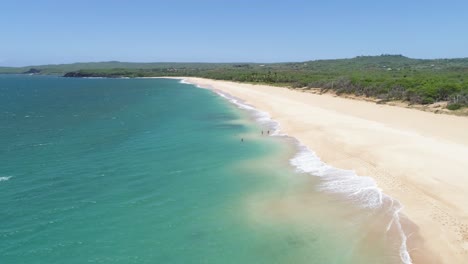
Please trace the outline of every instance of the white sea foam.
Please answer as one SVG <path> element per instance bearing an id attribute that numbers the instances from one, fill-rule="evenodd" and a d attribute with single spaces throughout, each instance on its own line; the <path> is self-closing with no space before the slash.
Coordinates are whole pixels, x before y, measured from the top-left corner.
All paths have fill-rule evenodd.
<path id="1" fill-rule="evenodd" d="M 261 111 L 247 104 L 241 100 L 233 97 L 227 94 L 217 90 L 214 90 L 217 94 L 226 99 L 237 106 L 237 107 L 241 109 L 246 110 L 255 118 L 256 122 L 262 125 L 267 127 L 273 131 L 270 135 L 274 136 L 275 135 L 280 135 L 279 132 L 279 123 L 273 120 L 267 112 Z"/>
<path id="2" fill-rule="evenodd" d="M 197 88 L 208 89 L 213 90 L 210 88 L 202 87 L 202 86 L 197 84 L 191 83 L 187 81 L 185 80 L 187 79 L 181 79 L 179 82 L 179 83 L 184 84 L 188 84 L 196 86 Z"/>
<path id="3" fill-rule="evenodd" d="M 4 177 L 0 177 L 0 182 L 3 181 L 7 181 L 13 176 L 2 176 Z"/>
<path id="4" fill-rule="evenodd" d="M 316 177 L 320 177 L 322 181 L 318 186 L 321 191 L 345 195 L 350 201 L 354 202 L 359 206 L 371 210 L 376 210 L 382 208 L 386 204 L 390 204 L 389 209 L 392 213 L 392 218 L 387 228 L 387 233 L 393 224 L 398 231 L 401 241 L 399 253 L 402 263 L 407 264 L 413 263 L 407 248 L 407 237 L 402 227 L 400 220 L 400 213 L 403 207 L 398 201 L 383 193 L 374 180 L 370 177 L 357 175 L 354 171 L 341 169 L 333 167 L 325 163 L 312 151 L 295 139 L 297 143 L 298 151 L 294 157 L 290 159 L 290 164 L 295 167 L 297 172 L 309 174 Z M 239 108 L 249 111 L 261 125 L 268 125 L 273 131 L 272 136 L 288 136 L 280 133 L 280 124 L 272 119 L 268 113 L 259 110 L 247 104 L 240 100 L 218 90 L 212 89 L 217 94 L 234 104 Z M 181 82 L 188 83 L 183 80 Z"/>
<path id="5" fill-rule="evenodd" d="M 335 168 L 321 161 L 317 155 L 306 147 L 298 143 L 299 150 L 295 156 L 290 160 L 290 164 L 294 166 L 298 172 L 305 173 L 322 178 L 322 182 L 318 187 L 322 191 L 341 194 L 346 196 L 349 200 L 354 202 L 361 207 L 374 210 L 384 207 L 384 203 L 389 204 L 389 209 L 392 213 L 392 217 L 386 231 L 388 232 L 394 224 L 397 230 L 401 240 L 400 248 L 399 252 L 402 263 L 407 264 L 413 263 L 407 248 L 407 237 L 400 222 L 400 213 L 403 207 L 398 201 L 383 193 L 372 178 L 367 176 L 358 176 L 354 171 Z"/>
<path id="6" fill-rule="evenodd" d="M 312 151 L 303 145 L 299 145 L 299 150 L 295 156 L 290 160 L 290 164 L 294 166 L 298 172 L 311 174 L 322 178 L 322 182 L 319 186 L 320 190 L 335 193 L 339 193 L 347 196 L 350 200 L 354 201 L 360 206 L 366 208 L 373 209 L 382 207 L 383 203 L 383 193 L 376 183 L 371 177 L 359 176 L 353 171 L 340 169 L 333 167 L 321 161 L 319 157 Z"/>

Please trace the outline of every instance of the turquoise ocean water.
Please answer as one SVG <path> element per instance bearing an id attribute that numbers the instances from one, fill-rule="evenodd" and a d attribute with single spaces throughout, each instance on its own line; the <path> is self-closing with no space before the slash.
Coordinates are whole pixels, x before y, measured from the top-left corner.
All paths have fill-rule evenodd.
<path id="1" fill-rule="evenodd" d="M 239 108 L 214 92 L 174 80 L 156 79 L 72 79 L 49 76 L 0 76 L 0 263 L 270 263 L 401 263 L 401 241 L 381 228 L 387 226 L 386 213 L 354 205 L 341 195 L 319 191 L 321 179 L 297 171 L 289 162 L 298 150 L 290 138 L 261 136 L 261 130 L 274 129 L 265 123 L 255 123 L 255 114 Z"/>

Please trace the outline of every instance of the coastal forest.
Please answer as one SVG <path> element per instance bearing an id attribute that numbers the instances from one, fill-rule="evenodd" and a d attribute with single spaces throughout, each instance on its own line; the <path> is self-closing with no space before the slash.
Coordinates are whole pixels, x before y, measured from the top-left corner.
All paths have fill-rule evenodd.
<path id="1" fill-rule="evenodd" d="M 454 110 L 468 106 L 468 58 L 452 59 L 414 59 L 399 55 L 382 55 L 378 56 L 360 56 L 348 59 L 321 60 L 285 63 L 139 63 L 113 62 L 83 63 L 21 67 L 0 67 L 0 73 L 33 74 L 51 74 L 62 75 L 66 77 L 150 77 L 173 76 L 203 77 L 212 79 L 282 86 L 298 89 L 311 89 L 320 88 L 323 92 L 333 91 L 339 94 L 348 94 L 376 98 L 383 102 L 399 100 L 405 101 L 411 104 L 431 104 L 437 102 L 448 102 L 447 109 Z"/>

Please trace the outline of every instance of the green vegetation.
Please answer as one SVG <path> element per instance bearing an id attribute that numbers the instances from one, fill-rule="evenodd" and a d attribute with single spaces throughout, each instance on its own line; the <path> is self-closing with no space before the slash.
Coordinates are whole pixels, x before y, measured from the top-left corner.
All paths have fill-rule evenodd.
<path id="1" fill-rule="evenodd" d="M 68 77 L 136 77 L 175 76 L 192 76 L 223 80 L 254 83 L 259 83 L 305 89 L 320 88 L 325 91 L 332 90 L 339 94 L 344 93 L 377 98 L 385 101 L 402 100 L 418 104 L 430 104 L 436 102 L 449 101 L 449 108 L 454 110 L 468 105 L 468 58 L 458 59 L 439 59 L 431 60 L 413 59 L 398 55 L 382 55 L 380 56 L 362 56 L 350 59 L 324 60 L 311 61 L 296 63 L 273 63 L 269 64 L 247 63 L 240 64 L 228 63 L 221 64 L 211 63 L 130 63 L 114 62 L 92 63 L 81 63 L 62 65 L 51 65 L 17 68 L 0 68 L 0 73 L 13 72 L 26 72 L 32 68 L 39 70 L 41 74 L 64 74 Z"/>
<path id="2" fill-rule="evenodd" d="M 453 103 L 448 105 L 447 104 L 447 109 L 452 110 L 457 110 L 461 108 L 462 106 L 462 105 L 457 103 Z"/>

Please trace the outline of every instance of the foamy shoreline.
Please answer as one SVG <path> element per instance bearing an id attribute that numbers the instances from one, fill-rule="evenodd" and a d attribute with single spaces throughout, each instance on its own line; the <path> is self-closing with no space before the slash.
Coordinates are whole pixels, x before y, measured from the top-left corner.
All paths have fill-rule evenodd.
<path id="1" fill-rule="evenodd" d="M 294 137 L 280 132 L 280 124 L 271 118 L 269 114 L 253 107 L 243 102 L 239 99 L 212 87 L 204 87 L 197 85 L 200 88 L 207 88 L 212 90 L 216 93 L 241 109 L 249 111 L 254 116 L 256 121 L 262 125 L 271 127 L 274 131 L 269 135 L 274 136 L 284 136 L 294 139 L 297 148 L 297 152 L 289 162 L 298 172 L 303 173 L 322 178 L 321 191 L 333 193 L 338 193 L 343 195 L 353 202 L 356 206 L 366 208 L 371 210 L 388 209 L 391 213 L 391 222 L 388 224 L 387 231 L 394 227 L 400 239 L 399 254 L 402 263 L 407 264 L 413 263 L 407 247 L 407 237 L 400 221 L 402 206 L 398 201 L 383 193 L 374 180 L 369 177 L 359 176 L 353 171 L 343 170 L 330 166 L 322 161 L 316 154 Z M 182 79 L 180 83 L 195 84 Z"/>
<path id="2" fill-rule="evenodd" d="M 197 78 L 181 78 L 188 82 L 205 88 L 214 88 L 243 100 L 255 107 L 269 113 L 273 119 L 280 123 L 283 132 L 296 138 L 310 149 L 313 149 L 322 160 L 333 167 L 355 171 L 359 175 L 369 175 L 385 193 L 401 202 L 406 207 L 402 210 L 420 229 L 409 235 L 408 248 L 414 263 L 465 263 L 468 259 L 468 191 L 468 134 L 468 118 L 440 115 L 414 110 L 375 104 L 366 102 L 300 92 L 284 88 L 219 81 Z M 419 234 L 423 237 L 424 244 L 413 244 Z"/>

